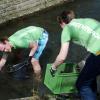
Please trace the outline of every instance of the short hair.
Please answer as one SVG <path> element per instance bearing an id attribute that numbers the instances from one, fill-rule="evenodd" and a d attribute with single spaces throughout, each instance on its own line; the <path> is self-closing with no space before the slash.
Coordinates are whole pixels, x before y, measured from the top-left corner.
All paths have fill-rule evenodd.
<path id="1" fill-rule="evenodd" d="M 63 11 L 60 15 L 57 16 L 57 21 L 61 24 L 63 22 L 67 24 L 73 19 L 72 16 L 68 16 L 74 14 L 74 11 L 70 10 L 67 11 Z"/>
<path id="2" fill-rule="evenodd" d="M 5 36 L 0 38 L 0 42 L 4 43 L 5 45 L 5 41 L 6 39 L 8 42 L 8 38 L 9 37 Z"/>

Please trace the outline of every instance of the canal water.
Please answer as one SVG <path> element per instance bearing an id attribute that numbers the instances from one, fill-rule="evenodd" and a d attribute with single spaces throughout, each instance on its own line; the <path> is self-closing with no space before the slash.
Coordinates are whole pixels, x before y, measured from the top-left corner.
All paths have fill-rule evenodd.
<path id="1" fill-rule="evenodd" d="M 85 1 L 79 0 L 74 0 L 74 1 L 69 3 L 65 3 L 61 5 L 55 6 L 57 7 L 52 7 L 50 8 L 34 14 L 31 14 L 27 16 L 10 21 L 7 22 L 7 23 L 0 25 L 0 36 L 5 36 L 5 35 L 9 36 L 11 35 L 18 30 L 19 30 L 22 28 L 32 25 L 43 27 L 49 32 L 49 40 L 46 48 L 43 54 L 40 59 L 41 67 L 42 65 L 43 74 L 43 78 L 44 78 L 46 66 L 47 63 L 52 63 L 55 59 L 59 51 L 60 47 L 60 43 L 61 29 L 59 25 L 57 24 L 56 17 L 61 12 L 64 10 L 68 9 L 72 9 L 76 12 L 76 16 L 79 17 L 86 18 L 86 17 L 90 18 L 94 18 L 100 21 L 100 0 L 83 0 Z M 31 73 L 30 75 L 30 79 L 21 81 L 14 80 L 8 76 L 9 75 L 4 72 L 1 72 L 0 75 L 0 100 L 8 100 L 14 98 L 18 98 L 31 96 L 34 82 L 33 84 L 33 78 Z M 72 62 L 76 63 L 83 59 L 88 53 L 84 48 L 80 47 L 79 46 L 72 43 L 71 44 L 68 57 L 65 62 Z M 41 90 L 40 91 L 40 95 L 43 94 L 45 94 L 48 89 L 42 84 Z M 23 59 L 27 56 L 26 51 L 29 52 L 26 50 L 21 50 L 25 53 L 22 54 L 22 59 Z M 100 91 L 99 86 L 99 78 L 98 81 L 98 91 Z M 32 73 L 32 72 L 33 71 L 29 72 Z"/>

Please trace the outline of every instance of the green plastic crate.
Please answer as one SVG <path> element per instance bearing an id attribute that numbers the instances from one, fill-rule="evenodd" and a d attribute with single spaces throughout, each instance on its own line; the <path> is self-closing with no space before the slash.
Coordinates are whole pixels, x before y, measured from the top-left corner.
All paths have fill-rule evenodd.
<path id="1" fill-rule="evenodd" d="M 51 64 L 47 64 L 46 72 L 45 75 L 44 84 L 55 94 L 70 93 L 76 92 L 77 91 L 75 87 L 75 85 L 77 78 L 79 74 L 80 73 L 76 70 L 76 66 L 78 65 L 71 63 L 64 63 L 59 66 L 55 75 L 55 77 L 52 77 L 50 73 L 50 70 Z"/>

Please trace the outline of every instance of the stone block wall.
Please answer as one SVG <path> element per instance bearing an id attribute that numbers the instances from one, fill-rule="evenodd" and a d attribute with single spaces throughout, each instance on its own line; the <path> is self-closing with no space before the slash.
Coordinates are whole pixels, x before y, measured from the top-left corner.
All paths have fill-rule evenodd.
<path id="1" fill-rule="evenodd" d="M 6 22 L 7 20 L 11 20 L 11 19 L 26 15 L 32 13 L 36 11 L 38 11 L 42 9 L 44 9 L 51 6 L 62 3 L 66 1 L 73 1 L 71 0 L 0 0 L 0 24 Z"/>

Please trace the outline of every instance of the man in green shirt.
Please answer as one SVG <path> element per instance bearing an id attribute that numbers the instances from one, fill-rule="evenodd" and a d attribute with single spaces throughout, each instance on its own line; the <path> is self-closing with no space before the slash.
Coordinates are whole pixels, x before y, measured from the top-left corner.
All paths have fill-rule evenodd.
<path id="1" fill-rule="evenodd" d="M 23 48 L 29 48 L 31 49 L 29 55 L 29 60 L 32 64 L 34 72 L 36 77 L 35 77 L 37 80 L 40 79 L 41 75 L 41 68 L 39 62 L 39 58 L 47 43 L 48 39 L 48 34 L 46 30 L 40 27 L 33 26 L 29 26 L 29 27 L 24 28 L 16 32 L 7 39 L 3 38 L 1 41 L 0 46 L 0 51 L 7 52 L 12 52 L 12 49 Z M 1 69 L 4 65 L 5 64 L 7 59 L 7 55 L 5 54 L 4 54 L 0 62 L 0 71 Z"/>
<path id="2" fill-rule="evenodd" d="M 52 76 L 54 76 L 57 69 L 57 66 L 63 63 L 67 56 L 70 42 L 71 41 L 82 46 L 86 48 L 91 54 L 87 59 L 84 67 L 80 74 L 76 83 L 76 86 L 79 91 L 80 95 L 82 100 L 96 100 L 96 76 L 100 74 L 100 23 L 94 19 L 88 18 L 75 18 L 75 15 L 73 11 L 72 10 L 70 11 L 66 11 L 62 12 L 60 16 L 57 17 L 57 19 L 60 25 L 63 29 L 61 37 L 61 48 L 59 53 L 56 59 L 52 65 L 50 71 Z"/>

